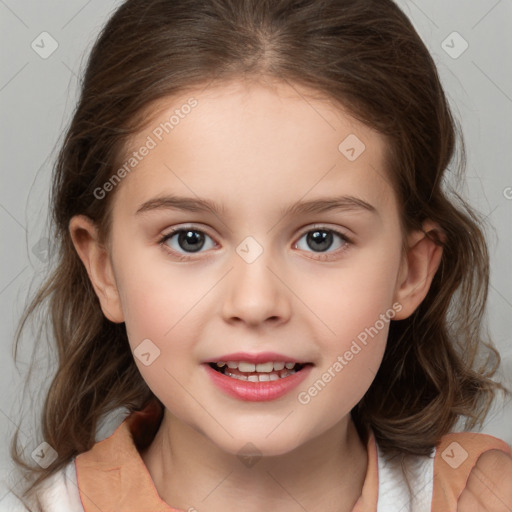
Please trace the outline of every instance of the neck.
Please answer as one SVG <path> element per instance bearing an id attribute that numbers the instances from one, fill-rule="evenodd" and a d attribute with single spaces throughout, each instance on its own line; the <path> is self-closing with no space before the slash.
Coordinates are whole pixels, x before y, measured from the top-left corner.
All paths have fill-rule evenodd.
<path id="1" fill-rule="evenodd" d="M 312 512 L 350 512 L 361 493 L 367 467 L 367 457 L 366 450 L 349 415 L 329 430 L 288 453 L 282 455 L 242 461 L 238 455 L 224 452 L 201 433 L 191 428 L 172 415 L 166 410 L 160 427 L 152 443 L 141 455 L 161 498 L 172 507 L 184 510 L 206 510 L 210 512 L 239 510 L 241 502 L 246 512 L 276 509 L 284 512 L 305 509 Z"/>

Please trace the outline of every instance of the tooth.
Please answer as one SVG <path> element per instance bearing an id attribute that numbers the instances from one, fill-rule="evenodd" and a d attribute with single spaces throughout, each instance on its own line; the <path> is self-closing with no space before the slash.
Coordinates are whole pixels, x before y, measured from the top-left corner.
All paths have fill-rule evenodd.
<path id="1" fill-rule="evenodd" d="M 282 362 L 274 362 L 273 365 L 273 369 L 277 371 L 282 370 L 285 366 L 286 365 Z"/>
<path id="2" fill-rule="evenodd" d="M 243 375 L 239 375 L 233 374 L 229 372 L 227 372 L 226 375 L 232 378 L 234 378 L 240 380 L 247 380 L 247 376 Z"/>
<path id="3" fill-rule="evenodd" d="M 288 376 L 289 374 L 290 376 L 290 372 L 289 372 L 285 370 L 280 373 L 280 378 L 284 378 Z"/>
<path id="4" fill-rule="evenodd" d="M 271 381 L 275 381 L 279 379 L 279 378 L 278 374 L 274 373 L 271 373 L 269 376 L 269 380 Z"/>
<path id="5" fill-rule="evenodd" d="M 286 368 L 289 369 L 293 369 L 295 365 L 295 363 L 291 362 L 287 362 L 285 365 Z"/>
<path id="6" fill-rule="evenodd" d="M 219 367 L 223 367 L 227 364 L 225 362 L 221 361 L 220 361 L 215 364 Z"/>
<path id="7" fill-rule="evenodd" d="M 262 372 L 269 373 L 273 371 L 274 365 L 272 362 L 266 362 L 268 363 L 264 363 L 256 364 L 255 369 L 258 372 Z"/>
<path id="8" fill-rule="evenodd" d="M 258 380 L 259 380 L 257 375 L 251 375 L 247 377 L 247 380 L 251 382 L 258 382 Z"/>
<path id="9" fill-rule="evenodd" d="M 239 371 L 244 372 L 254 372 L 255 370 L 255 364 L 246 362 L 239 362 L 238 367 Z"/>
<path id="10" fill-rule="evenodd" d="M 227 362 L 228 369 L 229 368 L 234 369 L 238 367 L 238 362 L 231 361 Z"/>
<path id="11" fill-rule="evenodd" d="M 269 381 L 270 379 L 270 375 L 267 373 L 263 373 L 259 375 L 259 381 Z"/>

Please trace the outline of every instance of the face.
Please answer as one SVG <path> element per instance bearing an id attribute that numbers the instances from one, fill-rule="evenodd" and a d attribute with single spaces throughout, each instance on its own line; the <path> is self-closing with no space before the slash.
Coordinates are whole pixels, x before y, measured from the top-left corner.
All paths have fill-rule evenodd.
<path id="1" fill-rule="evenodd" d="M 233 454 L 250 441 L 264 454 L 277 455 L 294 449 L 345 421 L 374 379 L 384 352 L 390 320 L 398 317 L 402 262 L 402 240 L 397 202 L 385 168 L 386 139 L 325 100 L 310 97 L 306 89 L 281 83 L 267 85 L 234 82 L 160 101 L 158 117 L 130 142 L 129 154 L 136 158 L 114 190 L 109 253 L 118 301 L 101 302 L 106 315 L 125 323 L 134 359 L 145 381 L 175 419 L 200 432 L 224 450 Z M 301 363 L 289 377 L 278 368 L 285 362 Z M 247 364 L 218 367 L 234 376 L 219 373 L 207 363 L 226 362 Z"/>

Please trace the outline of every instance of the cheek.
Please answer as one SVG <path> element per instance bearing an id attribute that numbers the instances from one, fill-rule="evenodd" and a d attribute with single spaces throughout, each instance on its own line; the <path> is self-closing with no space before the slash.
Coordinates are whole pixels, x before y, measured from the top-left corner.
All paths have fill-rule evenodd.
<path id="1" fill-rule="evenodd" d="M 316 339 L 320 350 L 320 362 L 313 385 L 307 389 L 302 389 L 303 395 L 298 397 L 301 404 L 308 405 L 313 409 L 330 411 L 327 416 L 337 416 L 336 408 L 331 408 L 332 404 L 339 404 L 345 413 L 358 403 L 371 384 L 380 366 L 385 349 L 390 322 L 401 308 L 399 304 L 394 304 L 393 300 L 399 263 L 398 252 L 394 253 L 389 252 L 368 251 L 355 261 L 338 271 L 311 281 L 307 292 L 303 289 L 302 293 L 309 298 L 307 304 L 323 323 L 323 327 L 317 331 L 324 333 Z"/>
<path id="2" fill-rule="evenodd" d="M 131 343 L 138 339 L 151 338 L 164 342 L 172 337 L 182 324 L 190 323 L 190 319 L 194 317 L 194 311 L 201 298 L 207 294 L 214 276 L 209 279 L 203 274 L 199 274 L 196 270 L 168 264 L 160 257 L 159 261 L 150 261 L 142 250 L 141 254 L 133 253 L 129 260 L 119 263 L 119 287 L 122 306 Z"/>
<path id="3" fill-rule="evenodd" d="M 195 364 L 194 351 L 201 338 L 201 322 L 204 322 L 204 312 L 199 301 L 212 285 L 198 275 L 165 265 L 151 265 L 137 266 L 135 257 L 132 262 L 126 263 L 120 274 L 122 305 L 125 316 L 125 323 L 130 347 L 133 353 L 134 360 L 144 380 L 153 392 L 172 410 L 183 410 L 188 397 L 183 389 L 194 389 L 192 379 L 192 368 Z"/>
<path id="4" fill-rule="evenodd" d="M 320 273 L 305 282 L 301 292 L 302 296 L 307 297 L 306 303 L 325 325 L 325 337 L 326 345 L 341 349 L 351 340 L 378 322 L 378 329 L 384 331 L 382 337 L 386 337 L 387 330 L 383 329 L 380 320 L 382 315 L 394 317 L 393 305 L 399 261 L 397 255 L 367 251 L 359 257 L 349 261 L 345 267 L 333 270 L 328 273 Z"/>
<path id="5" fill-rule="evenodd" d="M 210 272 L 199 272 L 197 268 L 169 264 L 161 257 L 156 261 L 149 261 L 148 254 L 142 251 L 133 251 L 129 259 L 119 262 L 116 272 L 129 343 L 140 371 L 150 386 L 152 380 L 170 379 L 169 372 L 179 378 L 181 383 L 187 381 L 190 371 L 190 366 L 197 363 L 199 356 L 195 358 L 195 351 L 200 342 L 204 328 L 205 308 L 208 303 L 208 294 L 218 278 Z M 137 357 L 144 346 L 144 353 L 149 352 L 154 363 L 146 367 Z"/>

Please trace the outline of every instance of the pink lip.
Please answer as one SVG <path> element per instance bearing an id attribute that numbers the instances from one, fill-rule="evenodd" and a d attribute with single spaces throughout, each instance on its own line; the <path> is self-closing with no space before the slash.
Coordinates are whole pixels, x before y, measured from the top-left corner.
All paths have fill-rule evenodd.
<path id="1" fill-rule="evenodd" d="M 276 362 L 290 362 L 306 364 L 309 361 L 300 361 L 293 357 L 272 352 L 252 353 L 238 352 L 220 356 L 216 359 L 212 359 L 203 362 L 236 361 L 241 361 L 255 363 L 262 363 L 271 361 Z"/>
<path id="2" fill-rule="evenodd" d="M 267 401 L 274 400 L 286 394 L 299 385 L 309 374 L 313 365 L 306 365 L 299 371 L 287 377 L 274 381 L 255 382 L 243 381 L 227 376 L 215 370 L 207 364 L 202 364 L 214 384 L 222 391 L 232 397 L 245 401 Z M 263 359 L 260 361 L 267 361 L 272 360 L 294 362 L 293 359 L 283 358 L 275 358 L 275 353 L 272 358 Z M 228 360 L 241 361 L 251 361 L 245 358 L 247 354 L 242 358 L 232 357 L 239 354 L 231 354 Z M 269 354 L 264 354 L 266 358 Z"/>

